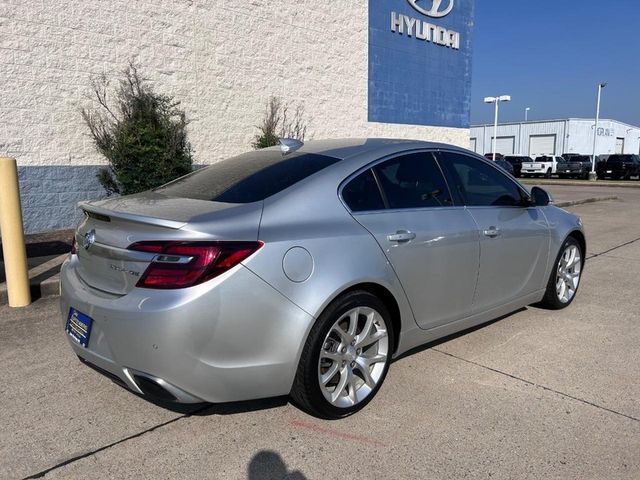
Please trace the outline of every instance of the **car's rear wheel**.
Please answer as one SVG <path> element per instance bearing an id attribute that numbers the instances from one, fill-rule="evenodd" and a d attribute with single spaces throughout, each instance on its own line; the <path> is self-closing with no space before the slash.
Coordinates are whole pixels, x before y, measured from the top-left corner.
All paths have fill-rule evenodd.
<path id="1" fill-rule="evenodd" d="M 388 370 L 392 353 L 394 334 L 389 313 L 384 303 L 373 295 L 365 291 L 354 291 L 339 297 L 324 311 L 312 329 L 303 350 L 291 394 L 294 401 L 302 408 L 312 414 L 323 418 L 336 419 L 355 413 L 364 407 L 375 395 L 383 383 Z"/>
<path id="2" fill-rule="evenodd" d="M 548 282 L 544 298 L 539 305 L 551 309 L 561 309 L 570 305 L 575 297 L 580 282 L 583 264 L 583 254 L 581 246 L 574 237 L 568 237 L 565 241 L 557 257 Z"/>

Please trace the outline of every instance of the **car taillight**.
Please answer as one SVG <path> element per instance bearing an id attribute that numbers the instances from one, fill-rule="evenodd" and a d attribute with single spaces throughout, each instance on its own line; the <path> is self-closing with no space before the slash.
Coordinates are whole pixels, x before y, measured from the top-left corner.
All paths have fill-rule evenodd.
<path id="1" fill-rule="evenodd" d="M 71 245 L 70 254 L 73 255 L 77 254 L 77 244 L 75 234 L 75 232 L 72 238 Z"/>
<path id="2" fill-rule="evenodd" d="M 262 247 L 263 242 L 259 241 L 255 242 L 171 242 L 149 241 L 133 243 L 128 249 L 142 252 L 155 253 L 156 255 L 141 277 L 136 286 L 142 288 L 165 289 L 176 289 L 189 287 L 203 283 L 225 272 L 244 260 Z"/>

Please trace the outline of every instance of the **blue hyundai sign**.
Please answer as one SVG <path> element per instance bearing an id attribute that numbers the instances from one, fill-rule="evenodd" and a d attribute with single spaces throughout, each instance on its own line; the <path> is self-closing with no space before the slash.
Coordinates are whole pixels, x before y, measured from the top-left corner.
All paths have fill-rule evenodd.
<path id="1" fill-rule="evenodd" d="M 469 122 L 471 87 L 472 36 L 474 17 L 474 0 L 369 0 L 369 61 L 368 120 L 374 122 L 468 128 Z"/>

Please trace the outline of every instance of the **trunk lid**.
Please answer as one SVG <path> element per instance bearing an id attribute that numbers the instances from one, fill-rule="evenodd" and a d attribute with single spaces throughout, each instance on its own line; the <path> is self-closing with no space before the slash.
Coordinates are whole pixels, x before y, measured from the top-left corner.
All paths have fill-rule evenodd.
<path id="1" fill-rule="evenodd" d="M 204 241 L 219 240 L 252 241 L 257 240 L 263 202 L 244 204 L 234 204 L 170 197 L 151 192 L 141 194 L 81 204 L 86 217 L 76 231 L 77 254 L 79 263 L 78 274 L 85 283 L 94 288 L 115 295 L 124 295 L 132 290 L 154 257 L 153 253 L 126 250 L 133 243 L 144 241 Z"/>

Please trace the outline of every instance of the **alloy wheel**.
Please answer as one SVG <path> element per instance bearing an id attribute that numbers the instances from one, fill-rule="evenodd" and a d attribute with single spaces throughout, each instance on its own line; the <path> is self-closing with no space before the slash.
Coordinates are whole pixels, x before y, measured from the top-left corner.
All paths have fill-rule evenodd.
<path id="1" fill-rule="evenodd" d="M 567 303 L 571 301 L 575 294 L 580 280 L 582 261 L 579 248 L 573 244 L 569 244 L 565 249 L 558 263 L 556 278 L 556 292 L 558 299 L 561 303 Z"/>
<path id="2" fill-rule="evenodd" d="M 327 334 L 321 347 L 318 365 L 318 380 L 320 388 L 326 400 L 336 407 L 343 408 L 351 407 L 361 402 L 369 396 L 383 377 L 389 353 L 389 337 L 386 324 L 381 314 L 373 308 L 361 306 L 348 310 L 335 322 Z"/>

